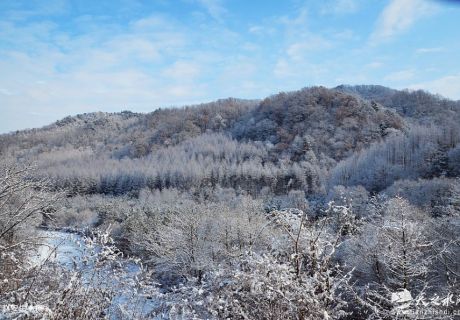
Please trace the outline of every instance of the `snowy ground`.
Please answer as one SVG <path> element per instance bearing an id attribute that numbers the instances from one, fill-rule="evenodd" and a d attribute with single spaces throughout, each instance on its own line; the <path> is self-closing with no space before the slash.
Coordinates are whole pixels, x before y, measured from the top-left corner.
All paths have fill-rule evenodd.
<path id="1" fill-rule="evenodd" d="M 145 282 L 140 281 L 142 269 L 141 265 L 131 260 L 121 256 L 114 258 L 112 257 L 110 263 L 103 261 L 102 247 L 86 240 L 81 235 L 59 231 L 40 230 L 40 237 L 43 243 L 39 248 L 36 254 L 31 256 L 31 262 L 34 264 L 40 264 L 46 261 L 53 263 L 57 263 L 71 271 L 79 271 L 87 286 L 106 286 L 115 292 L 111 307 L 110 314 L 118 314 L 121 312 L 129 314 L 135 313 L 138 315 L 148 315 L 155 305 L 155 300 L 151 298 L 157 290 L 153 287 L 145 286 Z"/>

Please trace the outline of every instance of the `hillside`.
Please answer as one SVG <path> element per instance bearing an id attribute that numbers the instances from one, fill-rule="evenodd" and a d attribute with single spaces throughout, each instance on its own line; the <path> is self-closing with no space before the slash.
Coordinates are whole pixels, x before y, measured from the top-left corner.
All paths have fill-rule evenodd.
<path id="1" fill-rule="evenodd" d="M 261 102 L 232 99 L 220 100 L 212 103 L 175 109 L 160 109 L 148 114 L 135 114 L 127 111 L 119 113 L 95 113 L 68 117 L 44 128 L 3 135 L 0 140 L 2 150 L 18 158 L 29 159 L 38 162 L 40 175 L 51 177 L 57 188 L 65 187 L 73 192 L 115 194 L 137 192 L 143 188 L 160 189 L 173 187 L 188 191 L 193 186 L 219 186 L 245 190 L 257 196 L 264 187 L 277 195 L 300 189 L 311 195 L 324 192 L 326 172 L 342 160 L 395 132 L 404 130 L 404 119 L 388 108 L 351 95 L 320 87 L 314 87 L 288 93 L 281 93 L 265 99 Z"/>
<path id="2" fill-rule="evenodd" d="M 0 251 L 9 252 L 0 262 L 0 277 L 19 279 L 20 287 L 32 292 L 27 302 L 53 305 L 57 313 L 66 314 L 69 305 L 75 307 L 71 319 L 83 308 L 92 320 L 94 310 L 103 315 L 110 313 L 113 318 L 162 318 L 251 319 L 323 319 L 391 319 L 400 305 L 391 299 L 397 294 L 408 293 L 418 301 L 437 302 L 459 292 L 460 160 L 459 102 L 422 92 L 401 91 L 378 86 L 341 86 L 334 89 L 315 87 L 274 95 L 261 100 L 226 99 L 200 105 L 158 110 L 145 114 L 124 111 L 119 113 L 91 113 L 68 117 L 45 127 L 0 135 L 0 236 Z M 40 267 L 41 274 L 31 277 L 26 268 L 14 268 L 19 258 L 28 267 L 30 255 L 41 253 L 30 239 L 48 239 L 49 254 Z M 16 282 L 1 281 L 0 292 L 13 301 L 17 292 Z M 42 233 L 58 234 L 59 244 L 54 242 Z M 49 302 L 62 298 L 64 290 L 70 301 Z M 62 242 L 72 253 L 58 249 Z M 112 310 L 117 305 L 124 317 Z"/>
<path id="3" fill-rule="evenodd" d="M 320 87 L 314 87 L 294 92 L 279 94 L 265 99 L 251 112 L 238 122 L 233 130 L 233 135 L 240 140 L 265 141 L 263 142 L 273 144 L 276 158 L 283 154 L 292 157 L 294 161 L 301 159 L 306 150 L 312 150 L 316 156 L 325 157 L 335 160 L 340 160 L 368 146 L 373 142 L 379 141 L 394 130 L 402 130 L 404 126 L 404 120 L 388 108 L 351 95 Z"/>
<path id="4" fill-rule="evenodd" d="M 424 124 L 428 124 L 434 121 L 437 125 L 444 124 L 451 125 L 459 121 L 460 109 L 460 102 L 450 100 L 438 95 L 433 95 L 422 90 L 397 90 L 375 85 L 364 85 L 352 86 L 342 85 L 335 88 L 337 90 L 346 93 L 352 94 L 383 105 L 394 110 L 400 115 L 413 122 Z"/>
<path id="5" fill-rule="evenodd" d="M 51 178 L 56 189 L 64 188 L 73 193 L 136 194 L 143 188 L 157 189 L 172 188 L 188 191 L 197 187 L 221 187 L 244 190 L 256 196 L 266 189 L 277 195 L 286 194 L 291 190 L 300 190 L 310 195 L 324 194 L 335 183 L 347 185 L 363 185 L 370 191 L 382 190 L 398 179 L 454 175 L 459 170 L 454 162 L 460 132 L 456 123 L 460 116 L 459 103 L 423 92 L 400 91 L 379 86 L 341 86 L 334 89 L 315 87 L 274 95 L 260 101 L 227 99 L 205 104 L 172 109 L 160 109 L 147 114 L 137 114 L 126 111 L 119 113 L 93 113 L 68 117 L 43 128 L 17 132 L 0 136 L 1 152 L 14 158 L 37 162 L 39 176 Z M 379 172 L 387 167 L 384 179 L 369 173 L 358 179 L 355 172 L 362 174 L 371 167 L 373 172 Z M 375 151 L 390 148 L 393 155 L 384 162 L 381 153 Z M 412 145 L 411 149 L 397 147 L 408 143 Z M 443 128 L 436 129 L 438 122 L 443 122 Z"/>
<path id="6" fill-rule="evenodd" d="M 116 113 L 108 113 L 96 112 L 67 117 L 48 126 L 42 128 L 22 131 L 1 135 L 0 142 L 1 150 L 13 153 L 36 148 L 39 153 L 70 146 L 76 149 L 83 148 L 89 148 L 100 153 L 107 153 L 122 149 L 130 157 L 140 157 L 159 147 L 177 143 L 187 138 L 196 136 L 209 130 L 219 132 L 231 124 L 249 109 L 256 105 L 257 101 L 242 100 L 229 98 L 206 104 L 172 109 L 159 109 L 147 114 L 138 114 L 127 111 Z M 122 157 L 126 154 L 117 153 L 117 157 Z"/>
<path id="7" fill-rule="evenodd" d="M 235 99 L 227 99 L 197 106 L 168 109 L 159 109 L 149 114 L 137 114 L 126 111 L 119 113 L 93 113 L 67 117 L 47 127 L 23 131 L 1 136 L 2 151 L 8 146 L 13 151 L 41 147 L 41 151 L 50 151 L 45 148 L 60 148 L 70 145 L 75 148 L 88 148 L 104 153 L 117 150 L 114 155 L 118 158 L 126 157 L 133 158 L 144 156 L 159 148 L 177 144 L 185 140 L 208 132 L 229 134 L 238 140 L 251 141 L 260 141 L 273 145 L 276 159 L 284 151 L 287 156 L 295 152 L 302 140 L 309 140 L 310 148 L 315 151 L 315 155 L 324 155 L 336 160 L 342 159 L 354 152 L 387 135 L 392 129 L 401 130 L 404 125 L 404 120 L 385 107 L 351 95 L 320 87 L 315 87 L 293 92 L 277 94 L 260 102 Z"/>

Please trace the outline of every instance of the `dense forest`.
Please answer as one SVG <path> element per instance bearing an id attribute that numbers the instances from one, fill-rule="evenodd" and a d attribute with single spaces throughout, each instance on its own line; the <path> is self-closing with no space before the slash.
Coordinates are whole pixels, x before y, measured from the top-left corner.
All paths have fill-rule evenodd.
<path id="1" fill-rule="evenodd" d="M 145 114 L 123 111 L 119 113 L 93 113 L 70 116 L 45 127 L 0 135 L 0 318 L 11 319 L 142 319 L 452 319 L 459 312 L 460 268 L 460 103 L 423 91 L 398 90 L 372 85 L 349 86 L 343 85 L 335 88 L 311 87 L 297 91 L 280 93 L 261 100 L 226 99 L 200 105 L 162 109 Z M 27 258 L 43 243 L 39 230 L 62 230 L 83 235 L 86 241 L 103 249 L 84 259 L 92 261 L 94 268 L 114 268 L 119 255 L 142 266 L 136 283 L 156 304 L 146 312 L 138 304 L 116 298 L 110 285 L 92 285 L 76 262 L 71 268 L 58 265 L 49 256 L 38 265 Z M 132 291 L 133 300 L 142 294 Z"/>

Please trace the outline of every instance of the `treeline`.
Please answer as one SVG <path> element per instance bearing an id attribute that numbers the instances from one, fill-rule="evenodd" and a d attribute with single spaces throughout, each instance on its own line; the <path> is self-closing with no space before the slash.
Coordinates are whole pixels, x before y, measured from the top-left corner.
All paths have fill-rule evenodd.
<path id="1" fill-rule="evenodd" d="M 160 190 L 174 188 L 182 191 L 221 187 L 244 191 L 256 196 L 264 190 L 271 194 L 287 194 L 290 190 L 299 189 L 311 194 L 320 192 L 323 185 L 321 178 L 323 174 L 319 166 L 306 162 L 281 161 L 277 163 L 270 162 L 266 147 L 262 144 L 240 143 L 222 134 L 204 134 L 175 146 L 161 149 L 145 157 L 137 159 L 125 158 L 120 159 L 98 156 L 90 149 L 81 150 L 65 149 L 58 152 L 42 154 L 35 159 L 40 164 L 40 174 L 51 179 L 56 190 L 67 190 L 72 194 L 92 194 L 96 193 L 118 195 L 129 193 L 134 196 L 143 188 L 156 189 Z"/>
<path id="2" fill-rule="evenodd" d="M 355 154 L 339 163 L 330 173 L 329 185 L 343 185 L 347 186 L 360 185 L 373 192 L 379 192 L 390 186 L 396 181 L 403 179 L 431 178 L 445 176 L 453 177 L 458 176 L 458 148 L 460 140 L 460 135 L 456 126 L 440 128 L 436 127 L 426 127 L 412 126 L 408 133 L 394 135 L 382 142 L 374 144 L 369 148 Z"/>
<path id="3" fill-rule="evenodd" d="M 381 104 L 396 111 L 400 115 L 411 122 L 426 125 L 432 123 L 443 126 L 448 125 L 452 125 L 456 123 L 460 120 L 460 102 L 450 100 L 439 95 L 434 95 L 422 90 L 395 90 L 381 86 L 371 85 L 367 85 L 349 86 L 343 85 L 337 87 L 336 90 L 358 96 L 370 101 Z"/>
<path id="4" fill-rule="evenodd" d="M 113 114 L 95 113 L 66 118 L 48 127 L 0 136 L 1 153 L 17 159 L 34 159 L 41 169 L 41 177 L 49 176 L 57 189 L 66 189 L 72 194 L 92 194 L 97 193 L 118 195 L 127 193 L 134 195 L 143 188 L 159 189 L 172 188 L 187 190 L 205 187 L 230 187 L 257 196 L 263 193 L 286 194 L 291 190 L 300 190 L 309 196 L 325 193 L 327 171 L 334 167 L 337 161 L 384 139 L 392 132 L 404 130 L 404 120 L 387 108 L 341 92 L 320 87 L 313 87 L 290 93 L 282 93 L 268 98 L 261 102 L 233 99 L 220 100 L 212 103 L 175 109 L 161 109 L 145 115 L 128 112 Z"/>
<path id="5" fill-rule="evenodd" d="M 195 106 L 189 106 L 180 108 L 158 109 L 151 113 L 141 114 L 124 111 L 117 113 L 104 113 L 100 112 L 83 114 L 72 117 L 67 117 L 51 125 L 38 129 L 19 131 L 8 134 L 0 135 L 0 154 L 7 154 L 19 157 L 57 151 L 62 148 L 73 149 L 90 148 L 99 155 L 103 154 L 119 158 L 126 157 L 135 158 L 144 156 L 159 148 L 175 144 L 208 131 L 217 132 L 223 131 L 232 126 L 234 122 L 256 105 L 257 101 L 229 98 Z"/>
<path id="6" fill-rule="evenodd" d="M 421 91 L 400 91 L 378 86 L 341 86 L 334 90 L 318 87 L 274 95 L 259 102 L 234 99 L 221 100 L 211 103 L 175 109 L 161 109 L 148 114 L 137 114 L 126 111 L 113 114 L 97 113 L 68 117 L 42 129 L 35 129 L 0 136 L 1 153 L 17 161 L 35 160 L 39 168 L 39 178 L 50 177 L 56 190 L 67 190 L 69 195 L 86 194 L 136 195 L 144 188 L 163 190 L 173 188 L 183 191 L 192 191 L 203 188 L 230 188 L 256 196 L 288 194 L 292 190 L 299 190 L 309 197 L 325 196 L 336 185 L 363 186 L 371 193 L 380 192 L 399 180 L 448 176 L 455 177 L 460 173 L 458 144 L 460 133 L 456 120 L 460 115 L 458 103 Z M 443 127 L 437 125 L 439 120 L 443 121 Z"/>

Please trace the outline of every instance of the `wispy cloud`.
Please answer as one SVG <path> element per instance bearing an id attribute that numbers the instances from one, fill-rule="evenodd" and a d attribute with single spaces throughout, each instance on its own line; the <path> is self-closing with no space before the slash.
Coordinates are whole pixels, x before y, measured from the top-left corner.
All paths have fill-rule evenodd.
<path id="1" fill-rule="evenodd" d="M 280 47 L 278 56 L 273 66 L 273 73 L 277 78 L 288 79 L 291 81 L 304 77 L 307 73 L 312 79 L 318 77 L 318 75 L 324 72 L 324 66 L 315 65 L 312 61 L 312 56 L 330 48 L 334 47 L 334 41 L 327 38 L 319 32 L 312 32 L 310 25 L 311 14 L 306 6 L 298 8 L 294 15 L 280 17 L 277 22 L 282 33 L 284 40 Z"/>
<path id="2" fill-rule="evenodd" d="M 199 41 L 200 35 L 186 33 L 181 26 L 177 26 L 160 17 L 148 17 L 134 21 L 124 28 L 117 27 L 113 31 L 109 25 L 100 28 L 105 31 L 84 32 L 74 35 L 57 30 L 46 22 L 16 23 L 10 22 L 1 32 L 9 47 L 0 48 L 0 94 L 2 102 L 2 114 L 11 118 L 15 112 L 20 113 L 42 111 L 44 124 L 65 115 L 92 111 L 114 111 L 130 108 L 147 111 L 159 106 L 185 104 L 193 100 L 207 99 L 209 92 L 198 77 L 204 60 L 199 52 L 195 52 L 193 40 Z M 188 60 L 181 59 L 187 54 Z"/>
<path id="3" fill-rule="evenodd" d="M 327 49 L 332 47 L 332 43 L 324 38 L 319 36 L 314 36 L 312 35 L 307 37 L 303 40 L 293 43 L 289 45 L 286 51 L 287 55 L 293 60 L 298 61 L 303 59 L 307 54 L 315 51 Z"/>
<path id="4" fill-rule="evenodd" d="M 372 62 L 371 62 L 365 65 L 366 68 L 374 69 L 381 68 L 384 64 L 382 62 L 378 61 L 374 61 Z"/>
<path id="5" fill-rule="evenodd" d="M 389 74 L 384 77 L 384 80 L 388 81 L 397 82 L 404 81 L 412 79 L 415 75 L 415 71 L 412 69 L 405 69 L 407 70 L 402 70 L 394 72 Z"/>
<path id="6" fill-rule="evenodd" d="M 379 17 L 374 31 L 371 36 L 371 42 L 378 42 L 389 39 L 409 29 L 416 21 L 425 16 L 432 13 L 435 10 L 436 6 L 429 2 L 424 0 L 391 0 L 389 4 L 383 10 Z"/>
<path id="7" fill-rule="evenodd" d="M 183 81 L 187 82 L 192 81 L 198 77 L 200 73 L 202 67 L 199 63 L 181 60 L 178 60 L 170 66 L 163 70 L 162 75 L 179 81 Z"/>
<path id="8" fill-rule="evenodd" d="M 441 47 L 432 47 L 428 48 L 420 48 L 416 49 L 416 53 L 418 54 L 433 53 L 441 52 L 445 51 L 445 48 Z"/>
<path id="9" fill-rule="evenodd" d="M 279 18 L 279 22 L 289 28 L 297 28 L 300 26 L 304 26 L 308 23 L 309 12 L 307 6 L 302 6 L 304 7 L 299 8 L 295 15 L 291 16 L 286 15 L 282 16 Z"/>
<path id="10" fill-rule="evenodd" d="M 410 85 L 409 88 L 414 89 L 422 89 L 427 90 L 433 93 L 437 93 L 449 98 L 456 99 L 460 99 L 460 73 L 450 75 L 429 81 L 417 83 Z"/>
<path id="11" fill-rule="evenodd" d="M 259 48 L 231 30 L 216 27 L 214 21 L 203 21 L 199 28 L 191 29 L 181 21 L 167 15 L 151 14 L 127 22 L 119 23 L 89 15 L 74 17 L 69 23 L 74 29 L 70 32 L 57 26 L 52 19 L 33 19 L 21 21 L 6 19 L 0 23 L 0 92 L 1 108 L 0 131 L 9 130 L 12 122 L 20 123 L 16 115 L 40 111 L 42 118 L 28 121 L 36 126 L 42 125 L 70 114 L 97 111 L 117 111 L 125 109 L 140 111 L 151 111 L 160 106 L 182 105 L 230 96 L 260 97 L 248 91 L 253 86 L 252 73 L 237 71 L 244 67 L 245 72 L 258 63 L 254 60 L 236 64 L 234 57 L 241 59 L 247 54 L 256 52 Z M 232 82 L 231 91 L 229 84 L 221 83 L 221 78 Z M 215 9 L 216 18 L 225 12 Z M 30 126 L 24 121 L 21 126 Z M 211 11 L 212 3 L 207 3 Z M 231 66 L 235 71 L 230 73 Z"/>
<path id="12" fill-rule="evenodd" d="M 359 9 L 359 5 L 358 0 L 332 0 L 328 1 L 324 1 L 324 3 L 320 11 L 321 14 L 325 15 L 330 14 L 334 14 L 338 15 L 354 13 L 355 12 Z"/>
<path id="13" fill-rule="evenodd" d="M 49 1 L 43 6 L 34 6 L 32 10 L 32 8 L 26 8 L 28 9 L 21 8 L 20 1 L 13 1 L 9 3 L 3 3 L 3 5 L 6 5 L 5 12 L 9 19 L 13 21 L 23 21 L 30 18 L 45 16 L 51 16 L 63 14 L 70 10 L 70 5 L 69 1 L 65 0 L 52 0 L 54 1 Z M 30 1 L 31 5 L 36 4 L 40 1 Z"/>
<path id="14" fill-rule="evenodd" d="M 199 4 L 205 8 L 207 12 L 211 17 L 217 21 L 222 22 L 224 21 L 224 17 L 227 13 L 227 10 L 223 4 L 222 0 L 196 0 Z"/>

